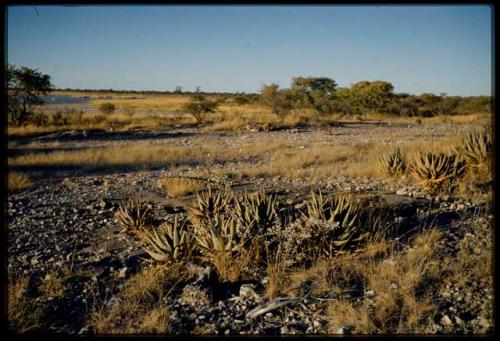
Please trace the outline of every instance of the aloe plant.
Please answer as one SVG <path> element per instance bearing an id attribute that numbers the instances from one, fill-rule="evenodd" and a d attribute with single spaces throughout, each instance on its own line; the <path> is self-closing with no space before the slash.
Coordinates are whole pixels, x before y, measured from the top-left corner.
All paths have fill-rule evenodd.
<path id="1" fill-rule="evenodd" d="M 129 200 L 121 204 L 116 212 L 115 217 L 119 224 L 126 232 L 137 235 L 140 234 L 143 229 L 151 225 L 152 219 L 150 210 L 147 205 L 138 201 L 139 200 L 130 199 Z"/>
<path id="2" fill-rule="evenodd" d="M 193 235 L 202 253 L 207 254 L 214 252 L 229 252 L 238 251 L 238 249 L 241 245 L 240 243 L 241 239 L 237 232 L 236 223 L 232 217 L 228 217 L 221 214 L 217 214 L 209 220 L 207 220 L 205 224 L 194 226 Z"/>
<path id="3" fill-rule="evenodd" d="M 143 246 L 143 249 L 154 259 L 161 262 L 168 261 L 178 261 L 183 257 L 187 255 L 190 239 L 186 228 L 185 220 L 181 223 L 176 217 L 173 223 L 164 223 L 157 229 L 145 230 L 143 233 L 144 239 L 149 246 Z"/>
<path id="4" fill-rule="evenodd" d="M 399 150 L 399 148 L 394 151 L 386 155 L 383 155 L 379 160 L 382 165 L 387 172 L 391 175 L 402 174 L 406 171 L 407 168 L 406 155 Z"/>
<path id="5" fill-rule="evenodd" d="M 358 223 L 358 213 L 359 209 L 349 196 L 341 194 L 325 199 L 320 190 L 317 196 L 311 191 L 311 198 L 307 205 L 306 213 L 302 215 L 304 223 L 301 228 L 306 229 L 310 235 L 309 242 L 311 248 L 315 249 L 315 253 L 332 256 L 341 251 L 348 249 L 355 249 L 360 243 L 366 239 L 368 233 L 361 230 Z"/>
<path id="6" fill-rule="evenodd" d="M 206 225 L 212 218 L 218 214 L 227 211 L 232 201 L 232 196 L 228 190 L 213 192 L 210 186 L 209 186 L 207 191 L 202 193 L 197 193 L 197 200 L 187 208 L 187 210 L 191 223 L 195 226 Z"/>
<path id="7" fill-rule="evenodd" d="M 483 167 L 487 165 L 491 159 L 492 155 L 493 145 L 491 137 L 489 133 L 485 130 L 469 133 L 459 146 L 455 148 L 455 151 L 466 160 L 467 164 L 473 168 L 479 168 Z"/>
<path id="8" fill-rule="evenodd" d="M 412 175 L 421 182 L 425 189 L 431 192 L 437 192 L 443 190 L 452 191 L 457 181 L 464 176 L 466 168 L 465 161 L 460 159 L 456 154 L 435 153 L 420 153 L 410 165 Z"/>
<path id="9" fill-rule="evenodd" d="M 239 198 L 235 203 L 234 208 L 235 215 L 239 223 L 247 228 L 258 233 L 264 233 L 266 229 L 272 226 L 276 222 L 278 218 L 276 210 L 277 210 L 277 203 L 275 195 L 267 195 L 263 189 L 260 189 L 259 192 L 253 195 L 246 193 Z"/>

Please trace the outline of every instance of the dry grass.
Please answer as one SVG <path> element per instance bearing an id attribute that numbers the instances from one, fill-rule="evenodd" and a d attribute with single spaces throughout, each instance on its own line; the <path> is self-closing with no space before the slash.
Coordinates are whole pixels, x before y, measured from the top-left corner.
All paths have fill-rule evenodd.
<path id="1" fill-rule="evenodd" d="M 30 188 L 33 184 L 30 179 L 29 176 L 23 173 L 15 172 L 9 172 L 8 175 L 8 190 L 11 191 L 17 191 L 26 189 Z"/>
<path id="2" fill-rule="evenodd" d="M 253 246 L 246 248 L 242 247 L 237 252 L 226 252 L 213 250 L 210 254 L 206 255 L 204 258 L 214 266 L 219 278 L 223 282 L 234 282 L 240 280 L 252 279 L 252 269 L 255 264 L 254 262 L 257 255 L 257 248 Z"/>
<path id="3" fill-rule="evenodd" d="M 425 333 L 437 309 L 432 299 L 431 291 L 436 290 L 432 285 L 438 287 L 443 279 L 440 275 L 440 257 L 438 245 L 442 235 L 438 230 L 431 229 L 421 233 L 415 237 L 408 252 L 401 252 L 396 246 L 396 241 L 378 238 L 367 244 L 363 253 L 356 255 L 346 255 L 328 259 L 320 259 L 310 268 L 295 269 L 287 272 L 275 262 L 268 264 L 269 281 L 265 293 L 271 298 L 279 296 L 303 296 L 309 294 L 314 297 L 335 294 L 340 298 L 325 303 L 329 325 L 329 333 L 336 334 L 340 328 L 351 327 L 353 334 L 384 334 Z M 366 293 L 356 300 L 356 290 L 360 287 Z M 373 296 L 366 296 L 367 291 L 373 291 Z M 308 289 L 307 283 L 316 283 Z"/>
<path id="4" fill-rule="evenodd" d="M 39 308 L 37 308 L 32 297 L 29 296 L 28 289 L 30 280 L 29 277 L 22 277 L 13 283 L 9 279 L 8 290 L 8 305 L 7 309 L 8 313 L 8 320 L 9 330 L 17 334 L 32 332 L 37 332 L 42 325 L 41 322 L 42 314 Z"/>
<path id="5" fill-rule="evenodd" d="M 265 285 L 265 296 L 270 299 L 274 299 L 284 292 L 286 288 L 290 285 L 286 266 L 282 259 L 282 254 L 280 250 L 275 253 L 274 258 L 271 256 L 267 263 L 267 275 L 268 279 Z"/>
<path id="6" fill-rule="evenodd" d="M 320 143 L 313 143 L 302 146 L 290 144 L 287 140 L 276 139 L 271 142 L 267 140 L 249 145 L 242 141 L 235 145 L 228 146 L 222 150 L 221 146 L 214 144 L 200 145 L 196 148 L 170 145 L 168 141 L 160 143 L 149 141 L 133 142 L 135 144 L 87 148 L 76 150 L 55 150 L 49 153 L 32 153 L 9 159 L 9 165 L 26 168 L 61 167 L 70 167 L 85 170 L 94 170 L 129 167 L 136 169 L 148 169 L 158 167 L 178 168 L 179 170 L 196 167 L 209 168 L 211 172 L 227 173 L 228 166 L 233 166 L 231 172 L 238 178 L 280 176 L 287 179 L 305 178 L 315 181 L 331 179 L 333 174 L 340 174 L 353 178 L 372 178 L 385 179 L 398 182 L 399 178 L 389 178 L 379 161 L 379 156 L 387 152 L 387 145 L 384 141 L 369 139 L 357 143 L 352 146 Z M 424 142 L 421 138 L 415 139 L 402 137 L 402 143 L 398 145 L 410 161 L 416 155 L 417 151 L 432 152 L 448 151 L 454 143 L 458 143 L 463 136 L 451 133 L 450 135 L 437 137 Z M 188 190 L 191 185 L 199 187 L 195 184 L 181 184 L 180 180 L 178 185 L 180 193 L 184 192 L 183 186 Z M 208 166 L 215 163 L 222 164 L 223 168 Z"/>
<path id="7" fill-rule="evenodd" d="M 64 282 L 64 278 L 63 277 L 48 273 L 43 279 L 40 288 L 41 294 L 46 297 L 58 298 L 64 296 L 66 289 Z"/>
<path id="8" fill-rule="evenodd" d="M 189 178 L 181 177 L 169 177 L 160 179 L 159 182 L 169 196 L 176 197 L 194 193 L 198 192 L 207 188 L 207 181 L 202 179 Z"/>
<path id="9" fill-rule="evenodd" d="M 419 234 L 413 241 L 410 249 L 406 253 L 396 252 L 384 241 L 368 247 L 364 257 L 348 260 L 336 260 L 335 265 L 341 269 L 342 276 L 349 275 L 344 282 L 349 282 L 353 277 L 363 281 L 365 290 L 371 290 L 374 294 L 373 298 L 366 297 L 359 302 L 352 302 L 344 300 L 332 303 L 329 307 L 329 318 L 331 332 L 335 333 L 339 328 L 350 326 L 354 328 L 353 333 L 357 334 L 374 333 L 390 334 L 397 333 L 425 333 L 437 308 L 431 300 L 430 289 L 424 284 L 433 281 L 437 283 L 440 279 L 440 265 L 437 246 L 442 234 L 438 230 L 432 229 Z"/>
<path id="10" fill-rule="evenodd" d="M 144 269 L 135 275 L 126 282 L 122 290 L 115 298 L 115 303 L 108 308 L 96 308 L 91 318 L 91 324 L 95 333 L 100 334 L 168 334 L 170 331 L 169 318 L 170 314 L 168 309 L 163 301 L 163 299 L 174 286 L 177 281 L 182 277 L 180 267 L 176 265 L 168 267 L 159 265 Z"/>

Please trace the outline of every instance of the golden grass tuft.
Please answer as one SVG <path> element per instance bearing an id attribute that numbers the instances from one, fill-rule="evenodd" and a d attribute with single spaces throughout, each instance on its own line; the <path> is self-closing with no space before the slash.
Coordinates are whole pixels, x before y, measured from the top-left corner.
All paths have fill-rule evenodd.
<path id="1" fill-rule="evenodd" d="M 64 283 L 64 279 L 54 274 L 49 273 L 43 278 L 40 290 L 43 296 L 56 298 L 64 296 L 66 289 Z"/>
<path id="2" fill-rule="evenodd" d="M 196 193 L 203 190 L 207 188 L 207 181 L 203 179 L 192 178 L 182 177 L 167 177 L 159 180 L 159 182 L 166 192 L 170 197 L 176 197 Z"/>
<path id="3" fill-rule="evenodd" d="M 30 179 L 29 176 L 23 173 L 15 172 L 9 172 L 8 175 L 8 190 L 11 191 L 17 191 L 24 190 L 30 188 L 33 184 Z"/>
<path id="4" fill-rule="evenodd" d="M 335 291 L 344 292 L 348 290 L 352 280 L 362 281 L 365 292 L 370 289 L 374 293 L 373 297 L 365 297 L 359 302 L 343 299 L 329 303 L 328 310 L 329 331 L 336 334 L 340 328 L 351 327 L 354 334 L 380 333 L 384 334 L 405 333 L 425 333 L 431 323 L 437 308 L 433 303 L 430 293 L 425 283 L 439 281 L 438 243 L 442 235 L 439 231 L 432 229 L 421 233 L 416 237 L 407 253 L 396 252 L 390 241 L 378 241 L 366 247 L 366 253 L 358 257 L 339 257 L 328 262 L 318 263 L 313 269 L 309 270 L 310 276 L 323 284 L 322 292 L 326 290 L 327 269 L 336 269 L 329 277 L 336 279 L 331 283 L 344 283 L 333 285 L 339 286 Z"/>
<path id="5" fill-rule="evenodd" d="M 163 301 L 169 290 L 171 290 L 182 276 L 180 267 L 174 264 L 168 267 L 160 265 L 145 268 L 141 271 L 129 279 L 124 285 L 123 289 L 115 297 L 116 303 L 107 308 L 103 307 L 95 308 L 90 320 L 93 331 L 97 334 L 144 334 L 149 333 L 168 334 L 170 331 L 169 318 L 170 314 L 168 309 Z"/>
<path id="6" fill-rule="evenodd" d="M 229 252 L 213 250 L 210 254 L 206 256 L 206 260 L 210 262 L 214 267 L 221 281 L 226 282 L 236 282 L 234 281 L 249 279 L 251 276 L 251 270 L 257 255 L 257 248 L 253 246 L 248 247 L 241 247 L 237 252 Z"/>
<path id="7" fill-rule="evenodd" d="M 9 330 L 14 333 L 19 334 L 38 331 L 41 326 L 42 313 L 40 309 L 35 306 L 34 299 L 29 296 L 27 292 L 29 285 L 30 277 L 23 277 L 14 282 L 9 279 L 8 290 L 8 301 L 7 314 Z"/>

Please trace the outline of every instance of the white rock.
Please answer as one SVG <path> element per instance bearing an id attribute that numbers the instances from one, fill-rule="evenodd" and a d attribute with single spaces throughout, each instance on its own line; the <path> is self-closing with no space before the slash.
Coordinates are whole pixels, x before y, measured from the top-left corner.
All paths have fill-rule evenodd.
<path id="1" fill-rule="evenodd" d="M 443 325 L 450 326 L 452 325 L 452 322 L 450 318 L 446 315 L 444 315 L 441 320 L 441 322 Z"/>
<path id="2" fill-rule="evenodd" d="M 125 267 L 121 269 L 120 270 L 118 276 L 120 278 L 125 278 L 126 276 L 126 274 L 128 269 L 129 268 Z"/>
<path id="3" fill-rule="evenodd" d="M 242 298 L 251 298 L 258 299 L 261 297 L 254 291 L 255 285 L 249 284 L 244 284 L 240 286 L 239 296 Z"/>
<path id="4" fill-rule="evenodd" d="M 398 189 L 396 192 L 397 195 L 404 196 L 408 194 L 408 193 L 405 188 L 401 188 L 403 189 Z"/>

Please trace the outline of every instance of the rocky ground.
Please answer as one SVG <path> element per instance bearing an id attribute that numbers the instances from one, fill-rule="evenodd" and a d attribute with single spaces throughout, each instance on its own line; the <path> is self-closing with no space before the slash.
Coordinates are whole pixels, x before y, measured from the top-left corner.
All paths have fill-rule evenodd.
<path id="1" fill-rule="evenodd" d="M 74 334 L 93 333 L 88 318 L 96 301 L 114 302 L 111 298 L 139 267 L 150 261 L 137 244 L 124 236 L 113 217 L 119 203 L 130 197 L 137 197 L 149 203 L 157 220 L 165 220 L 168 213 L 181 212 L 193 196 L 176 199 L 168 198 L 158 184 L 158 179 L 171 174 L 168 169 L 118 173 L 51 177 L 39 180 L 31 189 L 8 195 L 8 270 L 16 276 L 29 275 L 35 284 L 50 274 L 72 273 L 68 289 L 62 297 L 39 297 L 37 304 L 47 307 L 52 331 Z M 173 313 L 171 318 L 172 328 L 177 333 L 257 334 L 313 334 L 324 333 L 326 329 L 322 301 L 315 298 L 299 300 L 251 319 L 247 314 L 253 309 L 266 302 L 261 294 L 266 278 L 250 283 L 236 283 L 224 286 L 208 281 L 188 285 L 180 292 L 165 298 Z M 444 231 L 446 236 L 445 252 L 456 254 L 464 248 L 480 253 L 492 243 L 492 209 L 487 201 L 459 199 L 451 195 L 429 196 L 412 186 L 396 187 L 382 181 L 354 180 L 339 177 L 321 185 L 329 191 L 348 187 L 356 195 L 376 199 L 392 211 L 391 218 L 396 229 L 410 230 L 431 221 Z M 464 286 L 450 283 L 447 291 L 440 294 L 439 314 L 430 333 L 484 333 L 493 331 L 492 313 L 493 289 L 489 283 L 474 281 Z M 333 143 L 351 143 L 353 134 L 368 140 L 367 130 L 371 136 L 384 135 L 387 125 L 375 125 L 370 129 L 353 125 L 348 132 L 338 130 L 278 131 L 280 138 L 299 145 L 323 140 Z M 262 186 L 294 205 L 302 205 L 311 185 L 307 180 L 290 181 L 278 179 L 249 179 L 238 190 Z M 189 131 L 169 132 L 176 144 L 193 146 L 203 143 L 208 139 L 220 139 L 221 148 L 232 143 L 235 138 L 249 142 L 273 138 L 268 132 L 198 134 Z M 94 139 L 70 138 L 71 146 L 131 143 L 127 138 L 107 139 L 98 136 Z M 398 138 L 413 137 L 422 134 L 441 134 L 443 127 L 415 126 L 406 130 L 400 128 Z M 38 143 L 55 141 L 62 136 L 37 137 Z M 337 331 L 341 334 L 349 333 L 349 326 Z M 16 141 L 16 147 L 22 146 L 26 141 Z M 165 135 L 147 138 L 162 140 Z"/>

